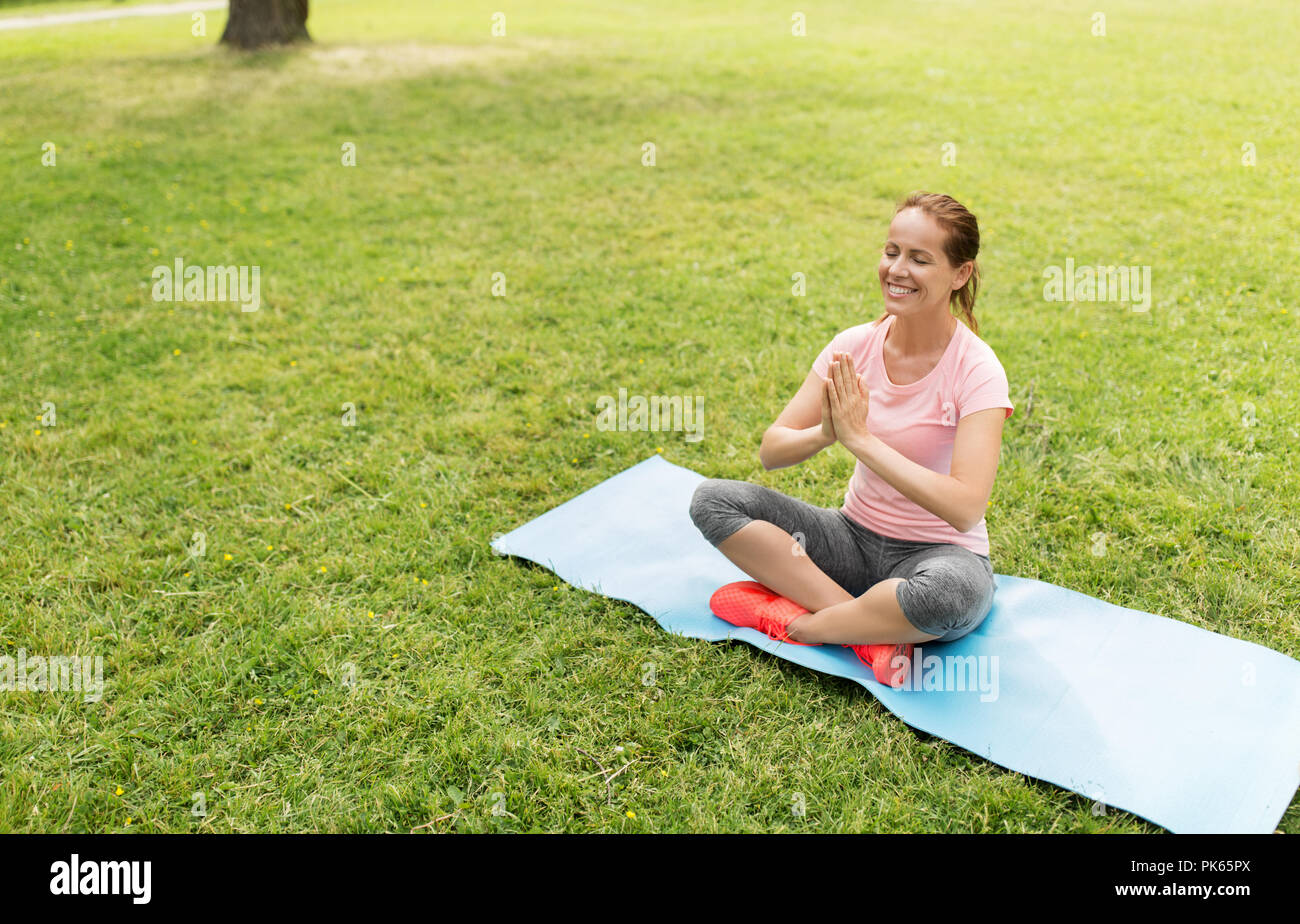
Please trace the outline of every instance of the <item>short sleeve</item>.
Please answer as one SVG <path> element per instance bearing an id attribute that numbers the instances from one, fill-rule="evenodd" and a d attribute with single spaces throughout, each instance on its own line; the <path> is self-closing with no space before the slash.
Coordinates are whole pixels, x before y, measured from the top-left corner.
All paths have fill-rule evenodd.
<path id="1" fill-rule="evenodd" d="M 1007 419 L 1014 413 L 1014 406 L 1009 398 L 1009 383 L 1005 372 L 997 358 L 991 355 L 979 362 L 970 372 L 957 396 L 958 412 L 959 418 L 984 410 L 996 407 L 1007 408 Z"/>
<path id="2" fill-rule="evenodd" d="M 824 379 L 828 377 L 832 354 L 843 349 L 841 345 L 844 332 L 842 331 L 834 336 L 830 342 L 825 346 L 815 359 L 811 368 L 820 378 Z"/>
<path id="3" fill-rule="evenodd" d="M 811 369 L 823 379 L 827 378 L 833 353 L 838 352 L 853 352 L 852 346 L 861 346 L 861 339 L 869 334 L 875 327 L 877 322 L 873 321 L 840 331 L 822 350 L 814 360 Z"/>

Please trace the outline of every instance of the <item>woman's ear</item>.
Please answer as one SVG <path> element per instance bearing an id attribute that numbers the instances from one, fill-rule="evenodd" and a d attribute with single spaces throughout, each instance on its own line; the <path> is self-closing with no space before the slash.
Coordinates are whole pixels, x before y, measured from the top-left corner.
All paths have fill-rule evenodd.
<path id="1" fill-rule="evenodd" d="M 974 261 L 968 261 L 960 267 L 953 282 L 952 288 L 954 291 L 963 287 L 970 277 L 974 268 Z"/>

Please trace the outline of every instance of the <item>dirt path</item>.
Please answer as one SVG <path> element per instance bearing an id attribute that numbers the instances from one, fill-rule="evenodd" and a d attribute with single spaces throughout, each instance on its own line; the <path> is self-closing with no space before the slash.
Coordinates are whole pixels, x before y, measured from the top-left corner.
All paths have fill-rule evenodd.
<path id="1" fill-rule="evenodd" d="M 185 2 L 162 4 L 148 4 L 118 9 L 90 10 L 64 13 L 0 18 L 0 31 L 100 21 L 131 17 L 167 15 L 223 9 L 227 6 L 226 0 L 192 0 Z"/>

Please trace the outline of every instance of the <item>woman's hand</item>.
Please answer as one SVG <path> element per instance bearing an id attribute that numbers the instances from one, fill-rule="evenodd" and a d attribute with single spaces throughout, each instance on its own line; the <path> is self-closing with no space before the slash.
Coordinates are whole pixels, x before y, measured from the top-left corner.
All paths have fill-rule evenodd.
<path id="1" fill-rule="evenodd" d="M 830 387 L 831 379 L 823 379 L 821 395 L 821 434 L 828 445 L 833 445 L 837 440 L 833 422 L 830 398 Z"/>
<path id="2" fill-rule="evenodd" d="M 826 431 L 826 408 L 829 403 L 830 425 L 838 440 L 850 448 L 868 437 L 867 418 L 869 407 L 869 393 L 854 369 L 851 356 L 847 353 L 836 353 L 831 364 L 830 373 L 824 388 L 823 415 L 823 435 Z"/>

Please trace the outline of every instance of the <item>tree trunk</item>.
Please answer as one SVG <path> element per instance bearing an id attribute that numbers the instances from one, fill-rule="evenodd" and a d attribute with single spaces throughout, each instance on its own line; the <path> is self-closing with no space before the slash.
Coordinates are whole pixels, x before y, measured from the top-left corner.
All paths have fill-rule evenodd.
<path id="1" fill-rule="evenodd" d="M 287 44 L 298 41 L 311 41 L 306 26 L 308 14 L 308 0 L 229 0 L 229 11 L 228 20 L 220 42 L 241 49 L 252 49 L 273 44 Z"/>

